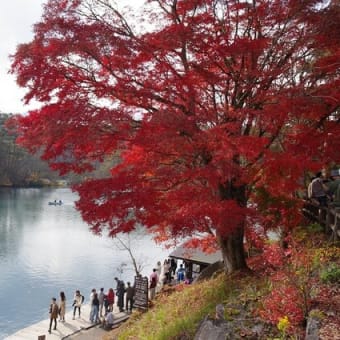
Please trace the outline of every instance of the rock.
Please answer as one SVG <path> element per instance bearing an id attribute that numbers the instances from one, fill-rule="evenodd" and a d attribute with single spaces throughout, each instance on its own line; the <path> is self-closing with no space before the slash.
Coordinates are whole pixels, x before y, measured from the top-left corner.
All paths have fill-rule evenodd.
<path id="1" fill-rule="evenodd" d="M 317 315 L 317 313 L 313 313 L 313 311 L 311 311 L 307 320 L 306 333 L 305 340 L 319 340 L 319 333 L 320 323 L 320 319 Z"/>
<path id="2" fill-rule="evenodd" d="M 253 334 L 255 334 L 259 339 L 262 334 L 263 334 L 264 330 L 264 325 L 261 323 L 254 325 L 251 330 L 252 330 Z"/>
<path id="3" fill-rule="evenodd" d="M 232 339 L 232 335 L 231 330 L 228 326 L 228 322 L 224 320 L 219 320 L 211 319 L 206 317 L 201 323 L 198 330 L 195 335 L 194 340 L 219 340 Z"/>
<path id="4" fill-rule="evenodd" d="M 214 263 L 213 263 L 203 270 L 202 271 L 194 281 L 193 283 L 199 282 L 208 279 L 209 279 L 214 276 L 213 275 L 222 271 L 224 266 L 222 261 L 218 261 Z"/>
<path id="5" fill-rule="evenodd" d="M 264 339 L 264 335 L 266 332 L 266 327 L 264 321 L 258 318 L 251 318 L 247 317 L 245 306 L 241 304 L 229 304 L 225 306 L 222 304 L 217 304 L 215 312 L 215 319 L 205 317 L 201 322 L 194 338 L 194 340 L 244 340 L 242 339 L 253 340 Z"/>

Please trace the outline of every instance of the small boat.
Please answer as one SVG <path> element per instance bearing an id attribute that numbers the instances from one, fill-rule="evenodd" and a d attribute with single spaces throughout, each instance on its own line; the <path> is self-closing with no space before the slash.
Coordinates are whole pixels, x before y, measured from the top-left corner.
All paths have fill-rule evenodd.
<path id="1" fill-rule="evenodd" d="M 48 202 L 48 205 L 62 205 L 63 204 L 61 200 L 57 201 L 57 200 L 53 201 Z"/>

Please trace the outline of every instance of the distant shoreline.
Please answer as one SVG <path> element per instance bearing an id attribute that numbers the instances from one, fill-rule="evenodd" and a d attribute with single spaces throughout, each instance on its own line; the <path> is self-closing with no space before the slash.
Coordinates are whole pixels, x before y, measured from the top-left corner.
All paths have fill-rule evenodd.
<path id="1" fill-rule="evenodd" d="M 0 184 L 0 188 L 8 188 L 19 189 L 23 189 L 48 188 L 69 188 L 72 186 L 69 184 L 62 184 L 54 183 L 52 184 L 47 184 L 49 185 L 43 184 L 38 184 L 20 185 L 14 185 Z"/>

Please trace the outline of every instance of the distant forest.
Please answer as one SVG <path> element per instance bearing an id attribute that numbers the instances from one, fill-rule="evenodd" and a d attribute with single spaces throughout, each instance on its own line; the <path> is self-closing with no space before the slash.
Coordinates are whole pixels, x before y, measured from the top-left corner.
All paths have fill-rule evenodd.
<path id="1" fill-rule="evenodd" d="M 46 162 L 42 161 L 38 155 L 32 155 L 23 148 L 19 146 L 15 143 L 16 136 L 9 134 L 5 127 L 6 120 L 12 116 L 9 114 L 0 113 L 0 186 L 27 187 L 53 186 L 60 185 L 67 185 L 79 182 L 81 180 L 87 177 L 95 177 L 99 178 L 107 175 L 111 166 L 115 163 L 119 162 L 119 157 L 115 156 L 98 165 L 97 169 L 93 173 L 80 175 L 72 174 L 62 177 L 56 172 L 51 170 Z"/>

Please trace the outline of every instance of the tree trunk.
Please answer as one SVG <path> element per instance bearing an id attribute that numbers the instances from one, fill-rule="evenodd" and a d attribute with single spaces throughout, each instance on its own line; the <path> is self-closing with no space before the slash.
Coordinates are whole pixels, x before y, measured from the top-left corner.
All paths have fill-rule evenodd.
<path id="1" fill-rule="evenodd" d="M 232 233 L 224 235 L 222 234 L 217 234 L 217 239 L 219 243 L 221 250 L 224 263 L 225 272 L 231 273 L 237 270 L 248 269 L 245 258 L 244 245 L 244 235 L 245 221 L 242 221 Z M 232 179 L 231 181 L 225 183 L 225 185 L 220 185 L 219 190 L 221 199 L 232 199 L 236 201 L 241 207 L 246 207 L 247 203 L 246 188 L 245 186 L 235 186 Z"/>
<path id="2" fill-rule="evenodd" d="M 243 226 L 236 229 L 234 233 L 226 236 L 218 235 L 217 237 L 221 250 L 224 263 L 224 268 L 226 273 L 231 273 L 237 270 L 247 269 L 248 268 L 246 263 L 243 243 L 244 237 L 244 230 Z"/>

